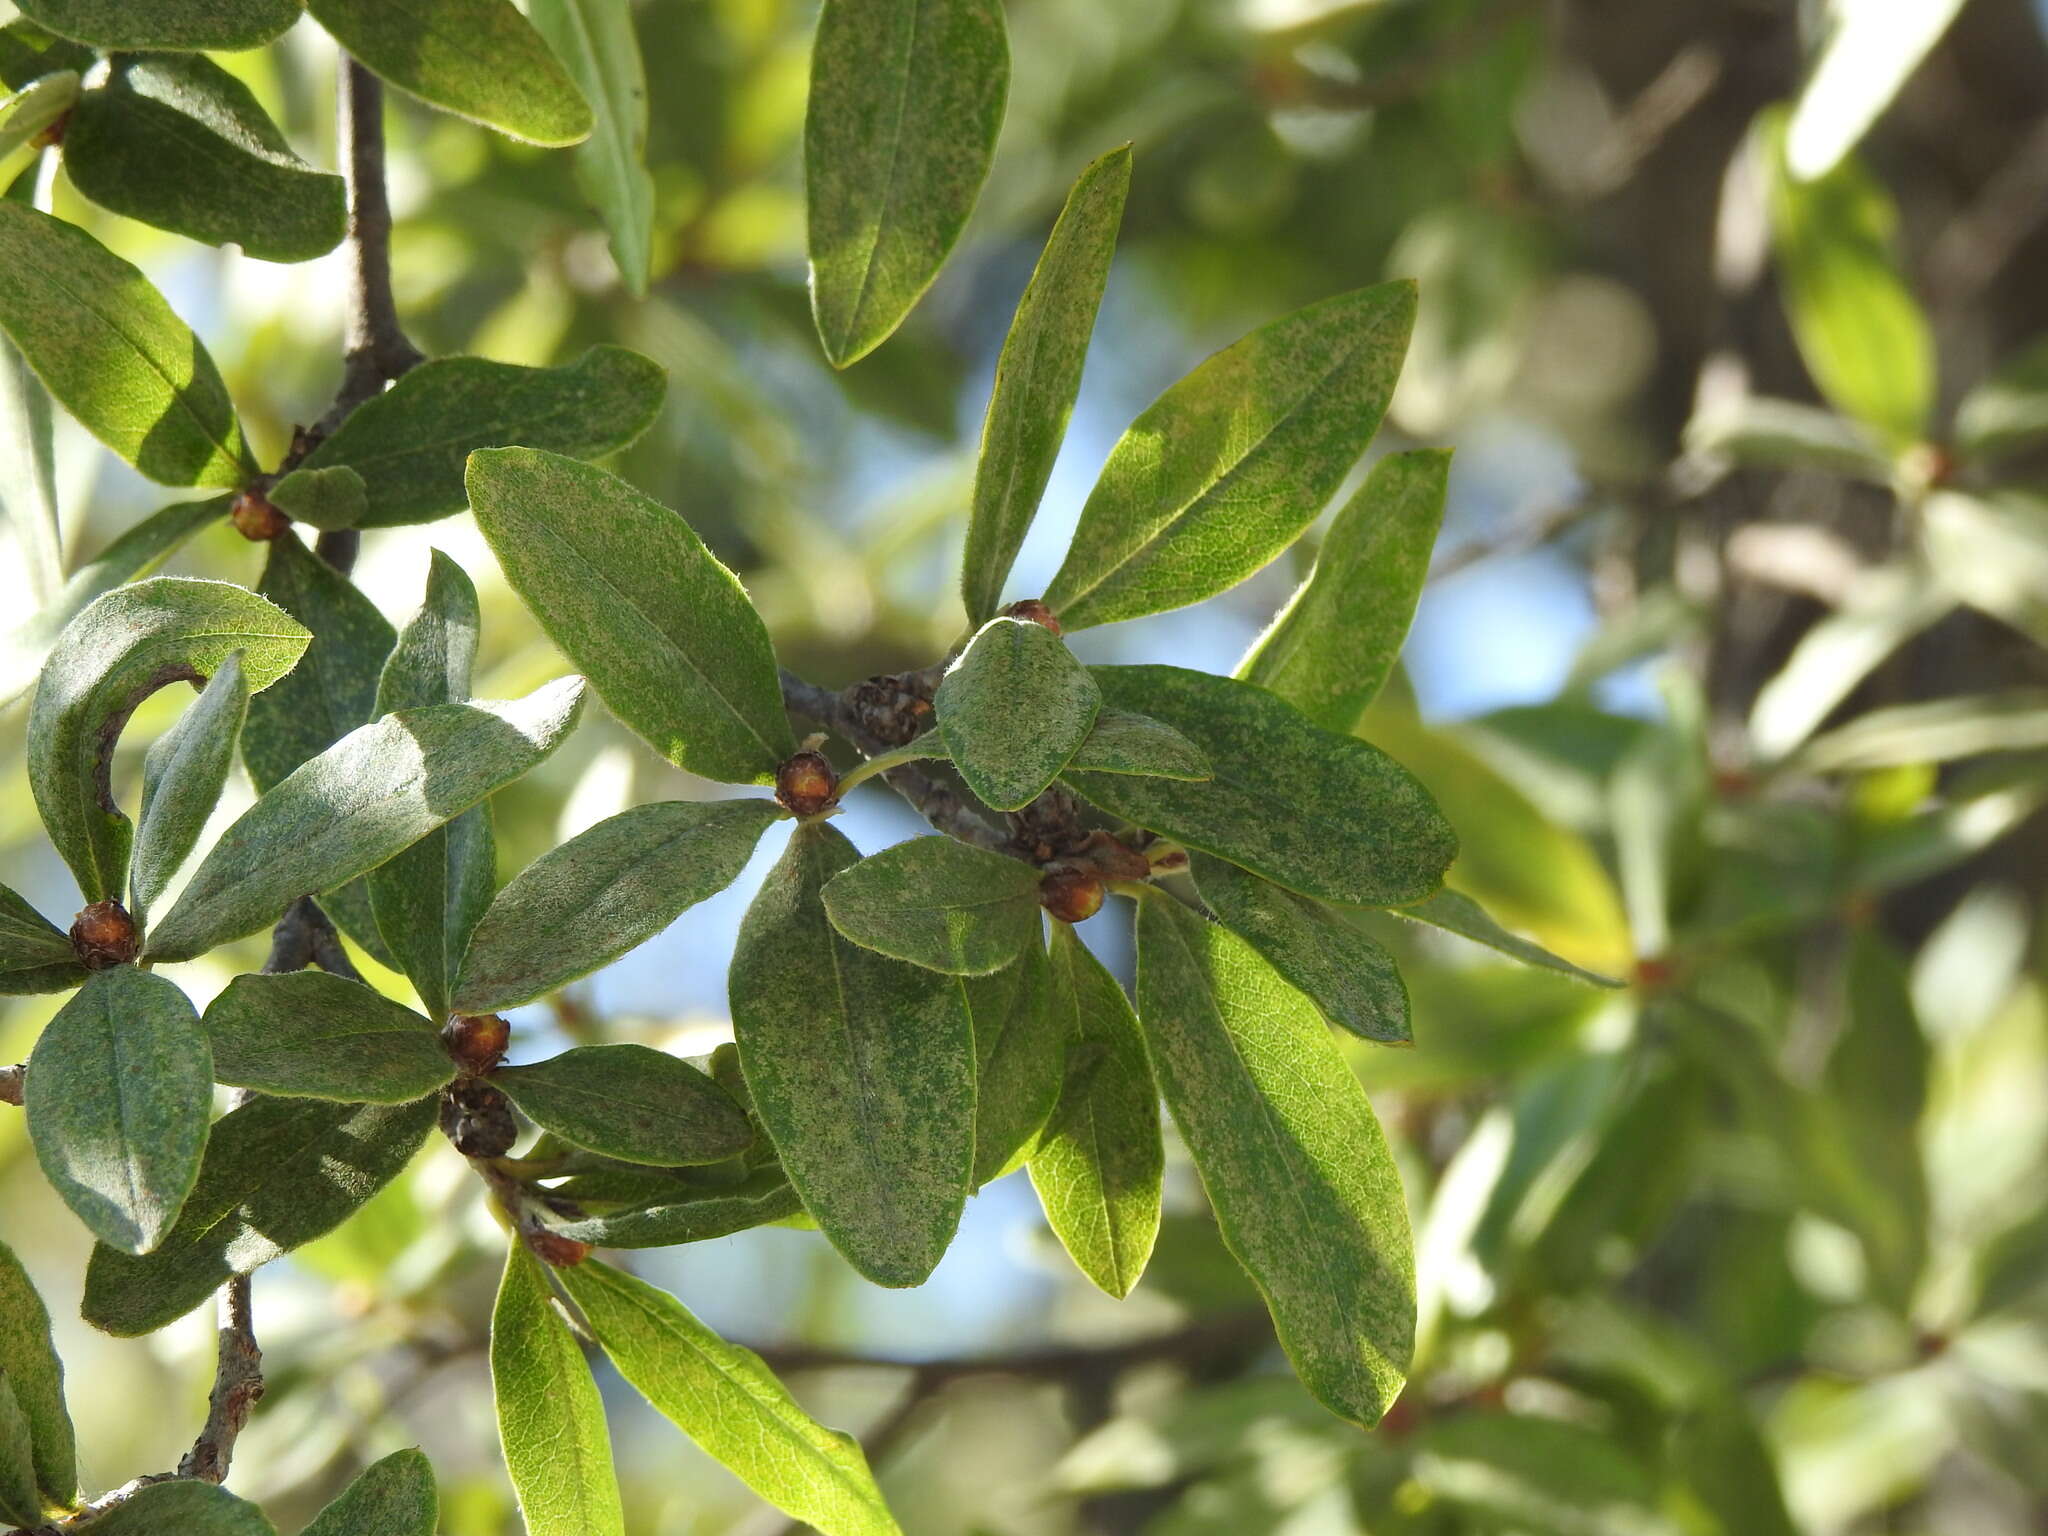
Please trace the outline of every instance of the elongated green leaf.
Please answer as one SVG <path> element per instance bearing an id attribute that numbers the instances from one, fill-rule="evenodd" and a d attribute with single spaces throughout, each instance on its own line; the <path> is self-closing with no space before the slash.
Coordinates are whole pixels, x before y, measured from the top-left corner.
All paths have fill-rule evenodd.
<path id="1" fill-rule="evenodd" d="M 392 1104 L 410 1103 L 448 1083 L 454 1070 L 429 1021 L 356 981 L 311 970 L 282 974 L 246 974 L 235 978 L 207 1008 L 203 1023 L 212 1044 L 215 1081 L 275 1095 Z"/>
<path id="2" fill-rule="evenodd" d="M 641 1201 L 618 1211 L 555 1224 L 554 1231 L 595 1246 L 626 1249 L 663 1247 L 718 1238 L 799 1215 L 803 1204 L 779 1167 L 759 1169 L 737 1184 L 721 1187 L 683 1186 L 667 1197 Z"/>
<path id="3" fill-rule="evenodd" d="M 270 503 L 295 521 L 323 530 L 348 529 L 359 525 L 368 511 L 367 484 L 358 472 L 344 464 L 322 468 L 299 468 L 279 479 L 266 494 Z"/>
<path id="4" fill-rule="evenodd" d="M 171 911 L 148 939 L 147 955 L 158 960 L 190 958 L 272 922 L 293 898 L 337 887 L 375 867 L 543 760 L 572 729 L 582 702 L 582 680 L 572 676 L 512 702 L 430 706 L 393 715 L 356 730 L 267 792 L 227 830 L 199 867 Z"/>
<path id="5" fill-rule="evenodd" d="M 540 1263 L 516 1241 L 511 1248 L 491 1322 L 490 1358 L 501 1443 L 529 1536 L 624 1536 L 624 1519 L 602 1401 L 581 1349 L 557 1309 Z"/>
<path id="6" fill-rule="evenodd" d="M 777 1508 L 827 1536 L 891 1536 L 900 1531 L 875 1484 L 857 1440 L 811 1420 L 756 1354 L 717 1337 L 669 1294 L 601 1263 L 590 1261 L 560 1273 L 561 1281 L 620 1373 L 665 1417 Z"/>
<path id="7" fill-rule="evenodd" d="M 712 1163 L 740 1155 L 753 1137 L 744 1113 L 710 1077 L 680 1059 L 642 1045 L 625 1043 L 578 1047 L 539 1064 L 498 1069 L 490 1078 L 539 1126 L 574 1144 L 623 1161 L 667 1167 Z"/>
<path id="8" fill-rule="evenodd" d="M 1171 666 L 1091 668 L 1109 706 L 1158 717 L 1192 740 L 1213 766 L 1213 778 L 1197 783 L 1089 772 L 1068 772 L 1067 780 L 1090 802 L 1160 834 L 1228 860 L 1299 893 L 1341 903 L 1379 905 L 1422 900 L 1436 890 L 1456 851 L 1456 837 L 1424 787 L 1388 756 L 1362 741 L 1325 732 L 1273 695 L 1249 684 Z"/>
<path id="9" fill-rule="evenodd" d="M 1680 1528 L 1657 1511 L 1658 1490 L 1648 1470 L 1614 1439 L 1582 1425 L 1549 1418 L 1480 1413 L 1464 1415 L 1432 1425 L 1417 1440 L 1416 1478 L 1444 1505 L 1494 1528 L 1575 1531 L 1590 1536 L 1677 1536 Z"/>
<path id="10" fill-rule="evenodd" d="M 1263 1292 L 1282 1345 L 1309 1392 L 1334 1412 L 1368 1426 L 1378 1421 L 1403 1384 L 1413 1342 L 1416 1304 L 1413 1254 L 1400 1179 L 1371 1106 L 1315 1011 L 1241 939 L 1161 895 L 1140 904 L 1138 1010 L 1161 1089 L 1197 1165 L 1226 1242 Z"/>
<path id="11" fill-rule="evenodd" d="M 64 1397 L 64 1368 L 52 1342 L 48 1312 L 14 1253 L 0 1242 L 0 1360 L 5 1360 L 4 1373 L 31 1437 L 34 1478 L 49 1505 L 68 1508 L 77 1491 L 74 1430 Z"/>
<path id="12" fill-rule="evenodd" d="M 164 1536 L 173 1531 L 179 1536 L 276 1536 L 275 1526 L 255 1506 L 210 1483 L 189 1479 L 179 1479 L 145 1486 L 105 1512 L 68 1528 L 85 1536 Z"/>
<path id="13" fill-rule="evenodd" d="M 1904 7 L 1866 0 L 1850 0 L 1830 6 L 1833 24 L 1815 67 L 1790 115 L 1787 128 L 1787 158 L 1791 173 L 1803 181 L 1832 171 L 1882 114 L 1961 9 L 1962 0 L 1926 0 Z"/>
<path id="14" fill-rule="evenodd" d="M 469 454 L 480 449 L 517 445 L 580 459 L 596 459 L 628 445 L 656 419 L 667 385 L 662 369 L 648 359 L 620 346 L 593 346 L 573 362 L 554 368 L 529 368 L 472 357 L 437 358 L 410 371 L 392 389 L 361 406 L 305 461 L 307 469 L 346 465 L 364 479 L 367 506 L 361 526 L 381 527 L 429 521 L 461 511 L 469 498 L 463 481 Z"/>
<path id="15" fill-rule="evenodd" d="M 644 162 L 648 122 L 646 80 L 630 6 L 607 0 L 531 0 L 529 16 L 594 110 L 592 135 L 576 150 L 577 178 L 610 230 L 612 252 L 629 293 L 644 298 L 650 275 L 654 188 Z"/>
<path id="16" fill-rule="evenodd" d="M 22 995 L 63 989 L 80 984 L 87 974 L 77 962 L 69 938 L 12 889 L 0 885 L 0 995 Z"/>
<path id="17" fill-rule="evenodd" d="M 0 332 L 4 330 L 50 393 L 86 428 L 145 475 L 164 484 L 236 487 L 255 473 L 231 403 L 212 357 L 141 272 L 76 227 L 13 201 L 0 201 Z"/>
<path id="18" fill-rule="evenodd" d="M 1620 981 L 1580 967 L 1507 930 L 1469 896 L 1454 890 L 1444 890 L 1423 902 L 1389 909 L 1396 915 L 1451 932 L 1528 964 L 1558 972 L 1598 986 L 1613 987 L 1623 985 Z"/>
<path id="19" fill-rule="evenodd" d="M 130 869 L 131 909 L 137 925 L 146 926 L 146 913 L 191 852 L 226 783 L 250 698 L 238 651 L 223 660 L 175 726 L 152 744 L 145 758 L 139 822 Z"/>
<path id="20" fill-rule="evenodd" d="M 342 1104 L 321 1100 L 256 1097 L 215 1124 L 198 1180 L 173 1231 L 154 1253 L 137 1258 L 99 1244 L 88 1264 L 83 1309 L 86 1320 L 106 1332 L 126 1337 L 152 1332 L 204 1302 L 231 1275 L 245 1274 L 340 1225 L 404 1168 L 435 1122 L 436 1104 L 431 1098 L 400 1106 Z"/>
<path id="21" fill-rule="evenodd" d="M 1236 670 L 1237 676 L 1270 689 L 1327 729 L 1348 734 L 1355 726 L 1393 668 L 1416 608 L 1442 518 L 1451 454 L 1446 450 L 1421 450 L 1383 458 L 1332 524 L 1310 576 Z"/>
<path id="22" fill-rule="evenodd" d="M 1269 562 L 1314 520 L 1376 431 L 1396 382 L 1414 319 L 1417 293 L 1412 282 L 1394 281 L 1325 300 L 1260 328 L 1202 364 L 1140 415 L 1113 451 L 1082 512 L 1073 543 L 1045 598 L 1068 631 L 1183 606 L 1228 589 Z"/>
<path id="23" fill-rule="evenodd" d="M 307 631 L 263 597 L 223 582 L 159 578 L 104 595 L 68 626 L 43 668 L 29 723 L 28 766 L 35 798 L 51 840 L 70 864 L 88 901 L 117 898 L 123 890 L 132 827 L 112 801 L 109 785 L 113 747 L 130 712 L 151 692 L 174 681 L 206 678 L 237 650 L 250 691 L 264 689 L 290 670 L 307 648 Z"/>
<path id="24" fill-rule="evenodd" d="M 1394 1044 L 1412 1044 L 1407 991 L 1392 955 L 1381 944 L 1349 925 L 1320 903 L 1297 895 L 1225 861 L 1196 852 L 1190 866 L 1203 900 L 1225 926 L 1246 940 L 1289 983 L 1302 991 L 1329 1021 L 1363 1038 Z"/>
<path id="25" fill-rule="evenodd" d="M 1145 1269 L 1160 1227 L 1163 1152 L 1158 1095 L 1137 1018 L 1117 981 L 1086 948 L 1068 924 L 1054 924 L 1050 947 L 1051 1013 L 1066 1036 L 1066 1066 L 1055 1110 L 1029 1162 L 1030 1175 L 1051 1229 L 1084 1274 L 1103 1291 L 1119 1298 L 1127 1295 Z"/>
<path id="26" fill-rule="evenodd" d="M 73 571 L 51 601 L 30 619 L 0 637 L 0 705 L 11 703 L 32 685 L 65 626 L 97 598 L 130 580 L 148 574 L 190 536 L 228 511 L 231 498 L 220 497 L 171 505 L 139 523 L 109 544 L 96 558 Z"/>
<path id="27" fill-rule="evenodd" d="M 1132 153 L 1127 145 L 1098 158 L 1085 169 L 1070 193 L 1019 305 L 997 365 L 994 387 L 984 421 L 962 569 L 962 590 L 971 623 L 978 625 L 995 615 L 1006 579 L 1043 494 L 1066 431 L 1111 262 L 1130 181 Z"/>
<path id="28" fill-rule="evenodd" d="M 308 9 L 343 48 L 382 78 L 435 106 L 535 144 L 558 146 L 579 142 L 592 131 L 592 112 L 541 37 L 508 0 L 438 0 L 432 5 L 403 4 L 388 0 L 309 0 Z"/>
<path id="29" fill-rule="evenodd" d="M 1021 1165 L 1053 1112 L 1064 1070 L 1066 1034 L 1050 996 L 1050 975 L 1039 923 L 1035 923 L 1023 952 L 1007 967 L 990 975 L 963 979 L 962 985 L 973 1030 L 977 1064 L 973 1187 L 978 1188 Z"/>
<path id="30" fill-rule="evenodd" d="M 45 146 L 44 135 L 73 109 L 80 93 L 80 75 L 76 69 L 60 69 L 32 80 L 12 98 L 0 104 L 0 190 L 9 186 L 39 158 Z M 47 420 L 47 404 L 44 400 L 42 414 Z"/>
<path id="31" fill-rule="evenodd" d="M 211 245 L 236 244 L 253 257 L 279 262 L 307 261 L 335 247 L 347 231 L 346 189 L 341 176 L 315 171 L 299 158 L 244 83 L 199 54 L 118 54 L 80 99 L 64 130 L 64 165 L 77 190 L 104 208 Z"/>
<path id="32" fill-rule="evenodd" d="M 1799 350 L 1816 384 L 1834 405 L 1875 429 L 1894 451 L 1917 441 L 1926 430 L 1936 391 L 1934 346 L 1928 323 L 1899 269 L 1894 250 L 1896 209 L 1884 187 L 1853 158 L 1845 158 L 1825 176 L 1796 181 L 1785 164 L 1783 114 L 1766 116 L 1761 127 L 1771 168 L 1769 205 L 1782 297 Z"/>
<path id="33" fill-rule="evenodd" d="M 676 765 L 714 779 L 740 783 L 771 783 L 777 766 L 795 751 L 767 632 L 735 576 L 710 553 L 682 518 L 610 475 L 549 453 L 517 448 L 479 452 L 472 459 L 468 483 L 478 522 L 513 584 L 559 647 L 589 675 L 612 712 Z"/>
<path id="34" fill-rule="evenodd" d="M 4 1367 L 0 1367 L 0 1521 L 26 1528 L 39 1523 L 42 1500 L 37 1488 L 32 1430 L 25 1412 L 18 1402 Z"/>
<path id="35" fill-rule="evenodd" d="M 67 71 L 82 74 L 93 65 L 93 51 L 61 37 L 25 19 L 15 19 L 0 26 L 0 84 L 12 91 L 24 90 L 37 80 L 53 72 Z"/>
<path id="36" fill-rule="evenodd" d="M 1047 628 L 1027 620 L 1000 618 L 985 624 L 942 680 L 934 697 L 939 729 L 953 763 L 974 793 L 992 809 L 1019 810 L 1044 791 L 1087 738 L 1101 703 L 1100 691 L 1088 672 Z"/>
<path id="37" fill-rule="evenodd" d="M 1208 761 L 1192 742 L 1171 727 L 1149 717 L 1125 711 L 1101 709 L 1089 733 L 1068 764 L 1070 769 L 1104 773 L 1118 773 L 1191 781 L 1207 780 L 1214 775 Z"/>
<path id="38" fill-rule="evenodd" d="M 462 963 L 452 1007 L 459 1013 L 487 1013 L 523 1003 L 605 965 L 665 929 L 681 912 L 730 885 L 747 863 L 762 832 L 782 813 L 772 802 L 753 798 L 718 802 L 663 802 L 635 807 L 598 823 L 535 861 L 500 892 L 476 928 Z"/>
<path id="39" fill-rule="evenodd" d="M 974 1055 L 970 1021 L 956 981 L 855 946 L 832 929 L 820 897 L 823 884 L 860 857 L 843 835 L 823 823 L 798 827 L 743 920 L 728 980 L 734 1031 L 756 1109 L 808 1211 L 857 1270 L 880 1285 L 921 1284 L 946 1250 L 963 1206 L 973 1160 Z"/>
<path id="40" fill-rule="evenodd" d="M 1684 445 L 1688 454 L 1763 467 L 1818 469 L 1880 485 L 1890 485 L 1894 470 L 1882 440 L 1863 424 L 1823 406 L 1766 397 L 1746 396 L 1719 403 L 1696 414 L 1685 429 Z"/>
<path id="41" fill-rule="evenodd" d="M 473 928 L 491 902 L 495 887 L 495 848 L 488 806 L 482 804 L 432 832 L 364 877 L 378 932 L 417 990 L 428 1016 L 439 1019 L 448 1013 L 450 989 Z M 459 566 L 435 550 L 423 606 L 399 638 L 380 675 L 375 705 L 376 715 L 429 705 L 467 702 L 481 617 L 474 586 Z"/>
<path id="42" fill-rule="evenodd" d="M 927 968 L 959 975 L 984 975 L 1009 965 L 1037 935 L 1040 927 L 1039 872 L 1028 864 L 941 836 L 914 838 L 859 861 L 827 883 L 822 893 L 825 909 L 837 931 L 860 946 Z"/>
<path id="43" fill-rule="evenodd" d="M 368 1467 L 301 1532 L 301 1536 L 435 1536 L 439 1520 L 435 1478 L 427 1458 L 417 1448 L 394 1452 Z"/>
<path id="44" fill-rule="evenodd" d="M 289 30 L 304 8 L 301 0 L 96 0 L 28 0 L 17 9 L 57 34 L 104 49 L 166 49 L 228 51 L 259 47 Z"/>
<path id="45" fill-rule="evenodd" d="M 213 1077 L 210 1050 L 197 1013 L 179 987 L 165 979 L 126 965 L 96 972 L 48 1024 L 31 1055 L 24 1096 L 29 1132 L 45 1175 L 81 1220 L 105 1243 L 134 1254 L 148 1253 L 163 1241 L 194 1185 L 207 1139 Z"/>
<path id="46" fill-rule="evenodd" d="M 1009 55 L 1002 10 L 997 0 L 827 0 L 821 11 L 812 59 L 805 151 L 812 306 L 826 355 L 835 367 L 847 367 L 887 338 L 927 289 L 962 231 L 987 173 L 1009 88 Z"/>

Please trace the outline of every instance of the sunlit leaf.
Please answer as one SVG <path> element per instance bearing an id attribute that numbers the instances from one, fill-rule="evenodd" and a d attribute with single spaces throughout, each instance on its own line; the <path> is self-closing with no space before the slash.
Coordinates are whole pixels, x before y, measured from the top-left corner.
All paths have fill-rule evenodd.
<path id="1" fill-rule="evenodd" d="M 541 1264 L 516 1240 L 511 1248 L 491 1320 L 490 1359 L 501 1445 L 529 1536 L 624 1536 L 624 1518 L 603 1405 L 582 1350 L 556 1307 Z"/>
<path id="2" fill-rule="evenodd" d="M 434 1475 L 426 1457 L 415 1448 L 392 1453 L 369 1466 L 302 1531 L 300 1536 L 435 1536 L 439 1514 Z"/>
<path id="3" fill-rule="evenodd" d="M 146 927 L 146 914 L 194 847 L 221 794 L 230 771 L 250 696 L 238 653 L 228 655 L 172 729 L 151 745 L 144 762 L 140 813 L 131 860 L 131 910 L 137 925 Z"/>
<path id="4" fill-rule="evenodd" d="M 1019 810 L 1045 790 L 1087 738 L 1102 700 L 1098 684 L 1052 632 L 1029 619 L 997 618 L 984 625 L 941 680 L 934 701 L 940 732 L 954 765 L 975 795 L 994 810 Z"/>
<path id="5" fill-rule="evenodd" d="M 611 0 L 531 0 L 529 16 L 594 110 L 592 135 L 575 151 L 579 182 L 604 219 L 610 234 L 612 251 L 628 292 L 646 295 L 652 257 L 654 185 L 644 163 L 648 125 L 647 84 L 630 6 Z"/>
<path id="6" fill-rule="evenodd" d="M 935 970 L 966 976 L 984 975 L 1009 965 L 1039 933 L 1039 871 L 1024 862 L 935 835 L 910 839 L 861 860 L 825 884 L 822 894 L 826 912 L 839 933 L 865 948 Z"/>
<path id="7" fill-rule="evenodd" d="M 106 49 L 238 50 L 259 47 L 289 30 L 304 8 L 304 0 L 96 0 L 28 0 L 17 9 L 59 35 Z"/>
<path id="8" fill-rule="evenodd" d="M 68 1527 L 82 1536 L 156 1536 L 173 1530 L 180 1536 L 276 1536 L 275 1528 L 257 1507 L 215 1485 L 190 1478 L 144 1485 L 106 1511 Z"/>
<path id="9" fill-rule="evenodd" d="M 1040 922 L 1034 912 L 1032 929 L 1021 954 L 1001 971 L 962 981 L 973 1031 L 977 1065 L 975 1112 L 976 1127 L 973 1184 L 976 1189 L 1007 1172 L 1027 1157 L 1052 1113 L 1061 1085 L 1068 1031 L 1054 1004 Z"/>
<path id="10" fill-rule="evenodd" d="M 581 1046 L 538 1064 L 499 1068 L 490 1078 L 534 1122 L 568 1142 L 625 1161 L 668 1167 L 718 1162 L 745 1152 L 753 1136 L 743 1112 L 705 1073 L 675 1057 L 636 1043 Z"/>
<path id="11" fill-rule="evenodd" d="M 446 1084 L 455 1072 L 429 1021 L 356 981 L 310 970 L 276 975 L 248 974 L 236 977 L 205 1010 L 204 1025 L 212 1045 L 215 1080 L 273 1095 L 394 1104 L 410 1103 Z"/>
<path id="12" fill-rule="evenodd" d="M 64 1395 L 64 1368 L 52 1341 L 49 1313 L 14 1253 L 0 1242 L 0 1359 L 5 1359 L 4 1374 L 31 1438 L 34 1479 L 48 1503 L 64 1508 L 75 1498 L 77 1485 L 74 1432 Z"/>

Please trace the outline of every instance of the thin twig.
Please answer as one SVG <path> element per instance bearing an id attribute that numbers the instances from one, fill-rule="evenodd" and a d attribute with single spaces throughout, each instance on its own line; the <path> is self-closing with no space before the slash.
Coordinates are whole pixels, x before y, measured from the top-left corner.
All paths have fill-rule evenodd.
<path id="1" fill-rule="evenodd" d="M 1433 584 L 1449 578 L 1477 564 L 1496 557 L 1527 552 L 1549 542 L 1591 515 L 1603 503 L 1597 495 L 1587 495 L 1525 520 L 1518 520 L 1497 533 L 1475 538 L 1452 548 L 1437 559 L 1428 573 L 1427 582 Z"/>
<path id="2" fill-rule="evenodd" d="M 219 1326 L 216 1376 L 207 1418 L 192 1448 L 180 1462 L 177 1475 L 217 1484 L 226 1478 L 237 1439 L 256 1402 L 265 1394 L 261 1351 L 254 1336 L 250 1278 L 244 1275 L 231 1278 L 218 1292 Z"/>

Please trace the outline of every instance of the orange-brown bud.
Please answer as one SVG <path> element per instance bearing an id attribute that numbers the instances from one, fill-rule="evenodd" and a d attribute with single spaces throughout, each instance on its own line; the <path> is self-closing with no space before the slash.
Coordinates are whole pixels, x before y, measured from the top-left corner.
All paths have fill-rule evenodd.
<path id="1" fill-rule="evenodd" d="M 90 970 L 98 971 L 134 961 L 138 950 L 137 934 L 133 919 L 117 901 L 107 900 L 89 905 L 77 914 L 69 934 L 73 949 L 80 963 Z"/>
<path id="2" fill-rule="evenodd" d="M 1040 904 L 1054 917 L 1071 924 L 1085 921 L 1101 909 L 1105 894 L 1104 882 L 1096 875 L 1083 870 L 1061 869 L 1046 874 L 1041 882 L 1039 896 Z"/>
<path id="3" fill-rule="evenodd" d="M 441 1037 L 444 1048 L 459 1068 L 470 1075 L 482 1075 L 497 1066 L 509 1045 L 510 1025 L 501 1015 L 457 1015 L 450 1018 L 442 1028 Z"/>
<path id="4" fill-rule="evenodd" d="M 524 1228 L 523 1237 L 530 1251 L 549 1265 L 558 1268 L 574 1267 L 586 1260 L 591 1251 L 591 1245 L 542 1227 L 531 1226 Z"/>
<path id="5" fill-rule="evenodd" d="M 237 495 L 231 507 L 230 519 L 237 531 L 252 542 L 270 541 L 283 534 L 290 524 L 290 519 L 257 490 L 246 490 Z"/>
<path id="6" fill-rule="evenodd" d="M 830 762 L 821 753 L 803 750 L 782 763 L 776 777 L 776 799 L 798 818 L 815 816 L 833 804 L 837 796 L 838 777 Z"/>
<path id="7" fill-rule="evenodd" d="M 1011 604 L 1001 611 L 1003 616 L 1029 621 L 1039 624 L 1057 637 L 1064 632 L 1055 614 L 1041 599 L 1026 599 Z"/>

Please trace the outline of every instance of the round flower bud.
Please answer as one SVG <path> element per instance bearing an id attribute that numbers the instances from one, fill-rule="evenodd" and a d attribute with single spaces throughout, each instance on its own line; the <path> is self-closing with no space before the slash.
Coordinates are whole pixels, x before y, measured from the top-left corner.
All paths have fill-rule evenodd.
<path id="1" fill-rule="evenodd" d="M 69 935 L 75 955 L 87 969 L 97 971 L 133 961 L 139 949 L 134 920 L 117 901 L 107 900 L 89 905 L 77 914 Z"/>
<path id="2" fill-rule="evenodd" d="M 821 753 L 803 750 L 782 763 L 776 777 L 776 799 L 793 814 L 805 818 L 817 815 L 831 805 L 837 797 L 838 777 L 830 762 Z"/>
<path id="3" fill-rule="evenodd" d="M 269 541 L 283 534 L 290 524 L 290 519 L 259 492 L 246 489 L 235 498 L 230 511 L 230 520 L 243 537 L 253 542 Z"/>
<path id="4" fill-rule="evenodd" d="M 1064 632 L 1055 614 L 1041 599 L 1026 599 L 1011 604 L 1001 611 L 1003 616 L 1035 622 L 1057 637 Z"/>
<path id="5" fill-rule="evenodd" d="M 441 1032 L 441 1041 L 449 1056 L 466 1074 L 477 1075 L 487 1073 L 499 1063 L 508 1047 L 510 1030 L 508 1021 L 496 1014 L 480 1015 L 457 1015 L 448 1019 Z"/>
<path id="6" fill-rule="evenodd" d="M 1079 923 L 1093 916 L 1101 908 L 1105 894 L 1104 882 L 1096 875 L 1083 870 L 1061 869 L 1046 874 L 1040 883 L 1039 902 L 1052 916 L 1070 924 Z"/>
<path id="7" fill-rule="evenodd" d="M 506 1155 L 518 1139 L 518 1127 L 509 1101 L 502 1092 L 479 1078 L 460 1077 L 443 1090 L 440 1105 L 440 1128 L 459 1153 L 472 1158 L 490 1158 Z"/>

